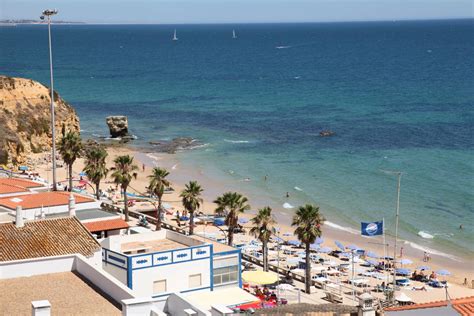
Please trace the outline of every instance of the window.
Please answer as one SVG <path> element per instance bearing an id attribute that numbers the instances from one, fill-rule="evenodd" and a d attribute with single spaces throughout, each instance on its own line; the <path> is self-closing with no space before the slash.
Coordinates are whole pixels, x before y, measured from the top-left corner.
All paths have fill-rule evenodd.
<path id="1" fill-rule="evenodd" d="M 153 292 L 154 294 L 158 294 L 167 292 L 167 284 L 166 280 L 158 280 L 153 282 Z"/>
<path id="2" fill-rule="evenodd" d="M 202 285 L 201 280 L 201 274 L 196 274 L 192 275 L 189 275 L 189 288 L 193 288 L 200 287 Z"/>
<path id="3" fill-rule="evenodd" d="M 231 266 L 227 267 L 217 268 L 213 270 L 214 278 L 213 276 L 214 285 L 216 285 L 238 281 L 238 266 Z"/>

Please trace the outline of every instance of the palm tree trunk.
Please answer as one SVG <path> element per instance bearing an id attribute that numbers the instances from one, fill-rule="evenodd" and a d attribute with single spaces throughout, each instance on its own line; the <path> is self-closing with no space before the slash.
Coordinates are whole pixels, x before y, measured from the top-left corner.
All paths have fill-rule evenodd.
<path id="1" fill-rule="evenodd" d="M 268 270 L 268 257 L 267 244 L 265 240 L 263 243 L 262 241 L 262 245 L 263 263 L 263 270 L 267 272 Z"/>
<path id="2" fill-rule="evenodd" d="M 310 252 L 310 243 L 306 243 L 305 245 L 306 257 L 306 269 L 305 286 L 305 290 L 306 294 L 310 294 L 312 280 L 311 277 L 311 271 Z"/>
<path id="3" fill-rule="evenodd" d="M 68 165 L 69 181 L 69 186 L 68 191 L 71 192 L 72 190 L 72 164 Z"/>
<path id="4" fill-rule="evenodd" d="M 128 200 L 126 188 L 123 188 L 124 200 L 124 208 L 125 216 L 125 220 L 127 223 L 130 219 L 129 220 L 128 205 Z"/>
<path id="5" fill-rule="evenodd" d="M 193 211 L 189 211 L 190 217 L 190 222 L 189 235 L 193 235 L 194 229 L 194 209 Z"/>
<path id="6" fill-rule="evenodd" d="M 161 226 L 162 208 L 162 203 L 161 198 L 162 197 L 158 196 L 158 206 L 156 216 L 156 231 L 157 231 L 161 230 Z"/>
<path id="7" fill-rule="evenodd" d="M 233 242 L 234 227 L 231 224 L 228 229 L 228 245 L 231 246 L 232 246 Z"/>
<path id="8" fill-rule="evenodd" d="M 96 185 L 96 196 L 97 200 L 100 200 L 100 195 L 99 190 L 100 182 L 97 182 Z"/>

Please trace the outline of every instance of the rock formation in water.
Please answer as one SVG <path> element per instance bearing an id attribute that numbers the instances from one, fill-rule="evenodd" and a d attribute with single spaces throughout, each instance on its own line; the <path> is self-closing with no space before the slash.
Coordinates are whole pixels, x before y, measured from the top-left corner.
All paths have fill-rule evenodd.
<path id="1" fill-rule="evenodd" d="M 112 138 L 116 138 L 121 137 L 128 136 L 128 120 L 126 116 L 109 116 L 106 118 L 106 122 L 109 128 L 110 134 Z"/>
<path id="2" fill-rule="evenodd" d="M 8 165 L 12 164 L 16 165 L 25 163 L 29 153 L 37 153 L 50 150 L 52 142 L 52 138 L 50 124 L 51 120 L 50 115 L 50 89 L 38 82 L 29 79 L 0 76 L 0 164 L 4 164 Z M 63 130 L 69 130 L 80 131 L 79 119 L 74 109 L 55 92 L 54 94 L 55 104 L 55 109 L 56 143 L 61 138 Z"/>

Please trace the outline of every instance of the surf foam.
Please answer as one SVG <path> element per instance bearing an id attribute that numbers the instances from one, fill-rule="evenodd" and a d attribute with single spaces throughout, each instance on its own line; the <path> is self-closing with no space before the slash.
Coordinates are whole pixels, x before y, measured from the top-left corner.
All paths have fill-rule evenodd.
<path id="1" fill-rule="evenodd" d="M 293 206 L 289 203 L 285 202 L 282 206 L 283 206 L 283 208 L 287 209 L 291 209 L 295 207 Z"/>
<path id="2" fill-rule="evenodd" d="M 419 236 L 426 239 L 432 239 L 435 237 L 427 232 L 421 231 L 420 231 L 417 233 L 418 235 Z"/>
<path id="3" fill-rule="evenodd" d="M 249 143 L 251 141 L 245 140 L 232 140 L 224 139 L 225 142 L 237 144 L 245 143 Z"/>

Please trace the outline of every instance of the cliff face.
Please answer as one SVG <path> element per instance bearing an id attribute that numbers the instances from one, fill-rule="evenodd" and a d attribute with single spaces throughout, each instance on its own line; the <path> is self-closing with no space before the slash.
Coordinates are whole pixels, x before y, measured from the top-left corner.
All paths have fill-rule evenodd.
<path id="1" fill-rule="evenodd" d="M 50 150 L 51 146 L 50 109 L 50 89 L 37 82 L 29 79 L 0 76 L 0 164 L 21 164 L 26 162 L 28 154 L 33 153 L 37 153 Z M 55 92 L 55 108 L 56 144 L 62 135 L 61 130 L 73 130 L 79 132 L 80 128 L 79 119 L 74 109 Z"/>

